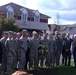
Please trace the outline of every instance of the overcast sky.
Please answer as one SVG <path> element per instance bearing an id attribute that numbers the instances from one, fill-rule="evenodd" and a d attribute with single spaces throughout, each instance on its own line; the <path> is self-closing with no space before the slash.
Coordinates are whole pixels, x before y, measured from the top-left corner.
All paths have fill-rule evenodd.
<path id="1" fill-rule="evenodd" d="M 76 23 L 76 0 L 1 0 L 0 3 L 0 5 L 6 4 L 7 3 L 12 2 L 22 5 L 31 9 L 39 10 L 40 12 L 52 17 L 53 18 L 49 20 L 49 23 L 55 23 L 57 17 L 55 16 L 58 14 L 59 14 L 60 20 L 60 22 L 58 23 L 63 24 L 67 24 Z"/>

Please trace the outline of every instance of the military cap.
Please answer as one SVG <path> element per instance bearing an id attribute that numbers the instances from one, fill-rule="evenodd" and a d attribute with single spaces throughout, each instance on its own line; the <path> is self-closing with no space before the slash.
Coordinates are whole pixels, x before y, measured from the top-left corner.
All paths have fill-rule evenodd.
<path id="1" fill-rule="evenodd" d="M 76 36 L 76 34 L 74 34 L 74 39 Z"/>
<path id="2" fill-rule="evenodd" d="M 15 34 L 20 35 L 19 31 L 18 33 Z"/>
<path id="3" fill-rule="evenodd" d="M 13 34 L 13 31 L 9 31 L 8 34 Z"/>
<path id="4" fill-rule="evenodd" d="M 8 34 L 8 31 L 5 31 L 4 34 Z"/>
<path id="5" fill-rule="evenodd" d="M 23 29 L 22 32 L 27 32 L 27 30 Z"/>
<path id="6" fill-rule="evenodd" d="M 33 35 L 38 33 L 35 31 L 31 32 L 33 33 Z"/>

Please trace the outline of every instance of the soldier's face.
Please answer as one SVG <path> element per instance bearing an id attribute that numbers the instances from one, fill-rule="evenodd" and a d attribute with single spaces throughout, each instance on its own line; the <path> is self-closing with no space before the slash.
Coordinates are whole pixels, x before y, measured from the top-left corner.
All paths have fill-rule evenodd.
<path id="1" fill-rule="evenodd" d="M 47 39 L 47 36 L 44 36 L 44 39 Z"/>
<path id="2" fill-rule="evenodd" d="M 37 38 L 38 37 L 37 34 L 34 34 L 34 38 Z"/>
<path id="3" fill-rule="evenodd" d="M 61 34 L 60 37 L 63 38 L 63 34 Z"/>
<path id="4" fill-rule="evenodd" d="M 56 37 L 58 37 L 58 34 L 55 34 Z"/>
<path id="5" fill-rule="evenodd" d="M 13 38 L 16 38 L 16 35 L 13 35 Z"/>
<path id="6" fill-rule="evenodd" d="M 20 38 L 20 34 L 17 34 L 17 38 Z"/>
<path id="7" fill-rule="evenodd" d="M 25 32 L 24 32 L 21 34 L 25 37 L 27 33 Z"/>
<path id="8" fill-rule="evenodd" d="M 8 34 L 9 39 L 10 38 L 13 38 L 13 35 L 12 34 Z"/>
<path id="9" fill-rule="evenodd" d="M 8 38 L 8 34 L 4 34 L 4 37 L 7 38 Z"/>
<path id="10" fill-rule="evenodd" d="M 26 35 L 26 38 L 28 38 L 28 32 Z"/>
<path id="11" fill-rule="evenodd" d="M 74 37 L 75 39 L 76 41 L 76 36 Z"/>
<path id="12" fill-rule="evenodd" d="M 52 35 L 49 35 L 49 39 L 52 39 Z"/>
<path id="13" fill-rule="evenodd" d="M 70 35 L 67 33 L 67 34 L 68 39 Z"/>

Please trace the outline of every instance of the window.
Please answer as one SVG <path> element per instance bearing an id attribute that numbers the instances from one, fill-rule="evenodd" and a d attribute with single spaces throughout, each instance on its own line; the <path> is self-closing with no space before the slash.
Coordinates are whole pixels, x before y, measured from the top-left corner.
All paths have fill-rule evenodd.
<path id="1" fill-rule="evenodd" d="M 27 20 L 27 14 L 23 13 L 22 14 L 22 20 Z"/>
<path id="2" fill-rule="evenodd" d="M 73 28 L 69 28 L 69 31 L 72 31 Z"/>
<path id="3" fill-rule="evenodd" d="M 7 18 L 13 17 L 13 12 L 12 11 L 8 11 L 7 14 Z"/>
<path id="4" fill-rule="evenodd" d="M 40 15 L 38 10 L 33 12 L 36 14 L 35 15 L 34 17 L 34 21 L 39 22 L 40 22 Z"/>
<path id="5" fill-rule="evenodd" d="M 7 11 L 7 18 L 13 17 L 14 15 L 14 10 L 13 9 L 10 5 L 6 7 Z"/>
<path id="6" fill-rule="evenodd" d="M 22 11 L 21 19 L 23 20 L 27 20 L 28 14 L 27 10 L 25 8 L 21 8 L 20 11 Z"/>
<path id="7" fill-rule="evenodd" d="M 38 22 L 40 21 L 40 19 L 39 15 L 35 15 L 35 21 Z"/>

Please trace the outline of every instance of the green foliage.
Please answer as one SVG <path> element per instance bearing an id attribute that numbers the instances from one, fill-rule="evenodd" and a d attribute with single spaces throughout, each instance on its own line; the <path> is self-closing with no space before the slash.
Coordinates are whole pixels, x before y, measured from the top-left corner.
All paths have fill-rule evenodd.
<path id="1" fill-rule="evenodd" d="M 7 19 L 3 18 L 1 19 L 0 20 L 0 30 L 5 31 L 19 31 L 20 29 L 20 27 L 16 24 L 14 19 L 10 18 Z"/>
<path id="2" fill-rule="evenodd" d="M 40 47 L 39 52 L 45 54 L 45 56 L 48 52 L 48 49 L 46 45 L 40 45 Z"/>

